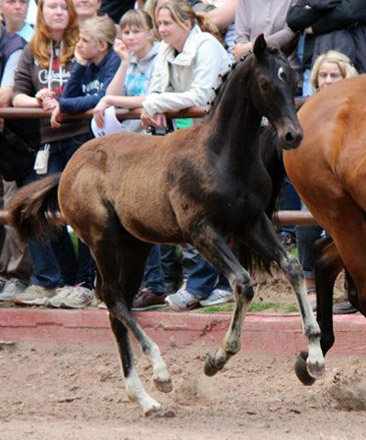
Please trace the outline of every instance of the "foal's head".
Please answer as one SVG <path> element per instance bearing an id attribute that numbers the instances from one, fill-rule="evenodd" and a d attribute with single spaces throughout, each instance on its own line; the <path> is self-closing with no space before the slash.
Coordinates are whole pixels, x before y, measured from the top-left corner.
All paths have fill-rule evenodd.
<path id="1" fill-rule="evenodd" d="M 266 116 L 276 131 L 284 149 L 290 149 L 298 147 L 302 139 L 303 132 L 298 120 L 294 103 L 294 96 L 296 85 L 295 75 L 286 58 L 281 52 L 274 48 L 268 48 L 263 35 L 260 35 L 255 42 L 253 50 L 254 55 L 253 60 L 253 73 L 250 88 L 251 98 L 254 105 L 260 114 Z"/>

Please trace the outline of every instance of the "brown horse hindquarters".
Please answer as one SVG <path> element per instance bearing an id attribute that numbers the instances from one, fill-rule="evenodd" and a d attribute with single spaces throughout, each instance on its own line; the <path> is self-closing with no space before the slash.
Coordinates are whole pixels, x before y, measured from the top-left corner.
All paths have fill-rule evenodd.
<path id="1" fill-rule="evenodd" d="M 135 134 L 114 135 L 103 139 L 95 139 L 87 143 L 73 156 L 62 175 L 59 191 L 59 200 L 62 213 L 68 222 L 87 243 L 98 238 L 98 224 L 103 230 L 112 207 L 122 226 L 131 234 L 141 240 L 153 243 L 175 243 L 184 241 L 170 200 L 174 198 L 174 205 L 184 209 L 184 200 L 180 201 L 181 194 L 177 187 L 183 183 L 174 178 L 179 175 L 183 163 L 198 164 L 205 160 L 199 145 L 202 130 L 199 126 L 173 133 L 164 137 L 156 136 L 152 137 Z M 91 236 L 86 238 L 85 225 L 89 225 Z M 186 177 L 190 185 L 195 184 L 191 180 Z"/>
<path id="2" fill-rule="evenodd" d="M 364 185 L 366 169 L 363 165 L 366 161 L 366 138 L 364 101 L 366 101 L 366 75 L 335 84 L 311 98 L 299 111 L 299 118 L 304 130 L 304 139 L 298 150 L 284 151 L 284 162 L 287 173 L 304 202 L 322 227 L 332 236 L 343 261 L 353 278 L 359 291 L 360 308 L 366 315 L 366 227 L 365 220 L 366 198 L 366 185 Z"/>

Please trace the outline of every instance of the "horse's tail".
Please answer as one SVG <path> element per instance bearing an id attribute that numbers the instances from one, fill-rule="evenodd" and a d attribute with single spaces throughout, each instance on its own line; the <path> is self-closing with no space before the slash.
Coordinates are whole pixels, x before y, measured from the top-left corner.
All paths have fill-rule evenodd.
<path id="1" fill-rule="evenodd" d="M 61 226 L 59 205 L 58 203 L 57 192 L 61 176 L 61 173 L 50 176 L 38 181 L 34 182 L 19 189 L 11 200 L 8 207 L 10 223 L 17 231 L 22 240 L 28 241 L 34 238 L 40 238 L 47 235 L 53 235 L 57 227 Z"/>

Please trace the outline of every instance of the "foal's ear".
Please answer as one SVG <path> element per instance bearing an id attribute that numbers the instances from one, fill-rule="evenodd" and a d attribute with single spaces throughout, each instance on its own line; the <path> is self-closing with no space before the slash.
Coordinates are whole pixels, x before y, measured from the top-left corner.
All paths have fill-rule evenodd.
<path id="1" fill-rule="evenodd" d="M 264 54 L 265 53 L 267 48 L 267 44 L 266 42 L 263 34 L 260 34 L 256 39 L 254 44 L 253 51 L 255 55 L 257 58 L 261 58 Z"/>

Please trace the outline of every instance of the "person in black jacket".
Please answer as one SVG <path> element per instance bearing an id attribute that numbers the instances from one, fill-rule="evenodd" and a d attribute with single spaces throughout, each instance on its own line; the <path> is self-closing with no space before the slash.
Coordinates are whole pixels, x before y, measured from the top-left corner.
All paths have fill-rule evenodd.
<path id="1" fill-rule="evenodd" d="M 363 0 L 299 0 L 295 5 L 290 8 L 287 18 L 288 25 L 294 31 L 305 31 L 306 34 L 303 63 L 303 70 L 312 66 L 316 58 L 321 54 L 331 50 L 337 50 L 350 58 L 359 73 L 366 73 L 366 2 Z M 311 66 L 308 65 L 311 58 Z"/>
<path id="2" fill-rule="evenodd" d="M 134 8 L 135 0 L 102 0 L 102 4 L 100 10 L 100 12 L 108 14 L 114 21 L 114 22 L 118 24 L 123 14 L 129 10 Z"/>
<path id="3" fill-rule="evenodd" d="M 1 194 L 0 207 L 4 209 L 17 188 L 15 180 L 19 181 L 32 167 L 33 158 L 27 154 L 23 154 L 22 146 L 27 149 L 33 142 L 37 142 L 38 138 L 37 134 L 38 124 L 34 124 L 35 121 L 14 119 L 12 120 L 0 120 L 0 190 Z M 17 236 L 10 227 L 1 225 L 0 230 L 0 301 L 10 301 L 15 295 L 24 291 L 28 282 L 32 269 L 31 263 L 25 245 L 20 242 Z M 0 26 L 0 107 L 10 107 L 14 81 L 14 74 L 16 66 L 26 42 L 20 35 L 8 32 L 7 28 Z"/>

